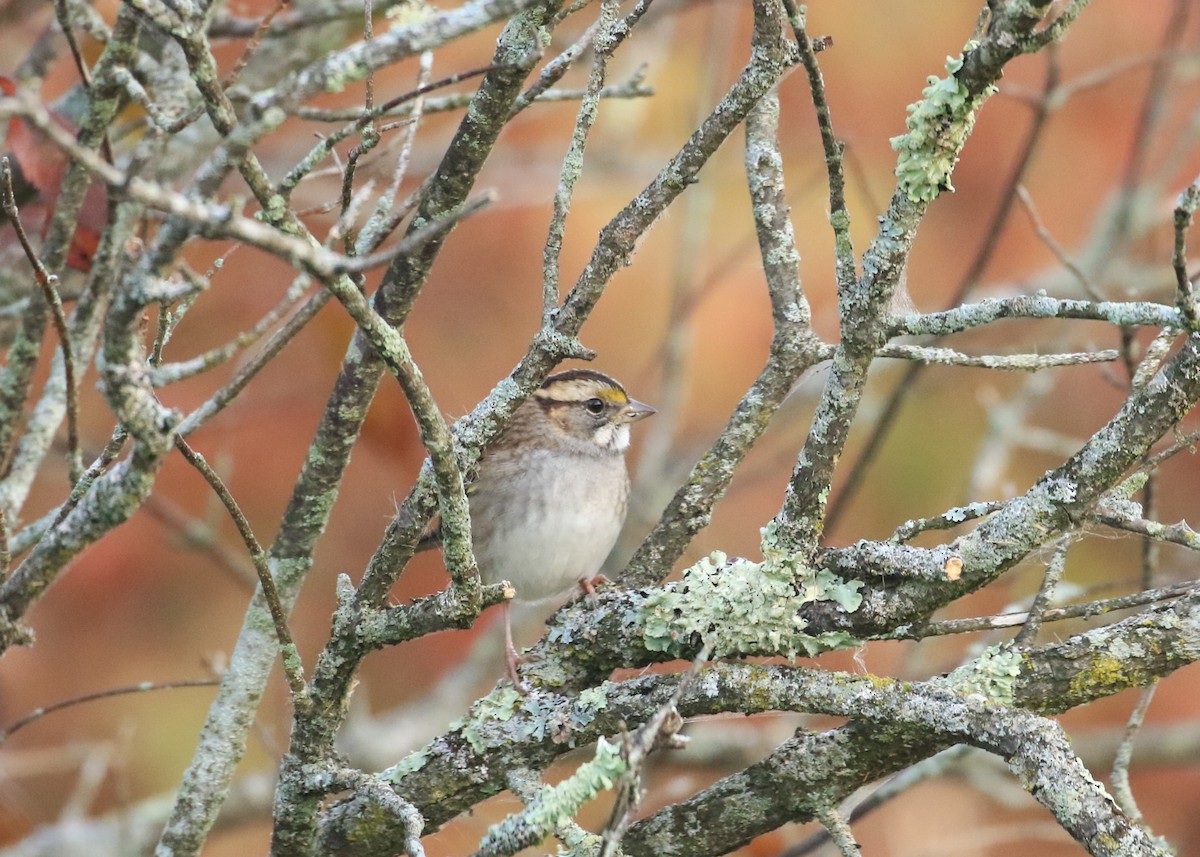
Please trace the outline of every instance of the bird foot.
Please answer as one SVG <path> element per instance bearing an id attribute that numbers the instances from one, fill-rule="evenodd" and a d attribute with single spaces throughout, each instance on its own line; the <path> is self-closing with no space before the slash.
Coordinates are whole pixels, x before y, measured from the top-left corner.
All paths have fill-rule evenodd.
<path id="1" fill-rule="evenodd" d="M 611 581 L 604 574 L 598 574 L 593 577 L 587 578 L 583 578 L 579 580 L 579 587 L 582 593 L 582 597 L 589 600 L 594 600 L 597 595 L 597 587 L 611 584 Z"/>

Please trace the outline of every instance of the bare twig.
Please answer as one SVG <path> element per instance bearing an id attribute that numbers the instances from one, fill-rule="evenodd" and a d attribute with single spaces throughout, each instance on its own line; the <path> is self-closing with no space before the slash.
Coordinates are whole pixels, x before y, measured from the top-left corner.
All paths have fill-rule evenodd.
<path id="1" fill-rule="evenodd" d="M 1197 591 L 1197 585 L 1193 580 L 1184 583 L 1152 590 L 1140 591 L 1128 595 L 1060 607 L 1048 608 L 1041 613 L 1041 622 L 1088 618 L 1194 595 Z M 899 626 L 886 637 L 892 639 L 923 639 L 927 637 L 998 630 L 1024 625 L 1030 618 L 1028 610 L 992 616 L 942 621 Z"/>
<path id="2" fill-rule="evenodd" d="M 1029 192 L 1023 184 L 1019 184 L 1016 189 L 1017 196 L 1032 224 L 1038 237 L 1048 248 L 1063 267 L 1076 279 L 1084 293 L 1090 300 L 1097 301 L 1103 300 L 1087 275 L 1054 237 L 1041 218 Z"/>
<path id="3" fill-rule="evenodd" d="M 1036 371 L 1048 368 L 1116 361 L 1121 355 L 1116 349 L 1091 352 L 1056 354 L 969 355 L 949 349 L 895 344 L 891 344 L 877 350 L 877 355 L 881 357 L 910 360 L 925 364 L 934 364 L 1016 371 Z"/>
<path id="4" fill-rule="evenodd" d="M 1005 298 L 989 298 L 974 304 L 963 304 L 943 312 L 910 314 L 893 319 L 893 331 L 914 335 L 942 336 L 975 328 L 1003 319 L 1016 318 L 1044 319 L 1055 318 L 1105 321 L 1117 326 L 1145 326 L 1180 329 L 1183 325 L 1178 309 L 1151 302 L 1098 302 L 1055 298 L 1042 294 Z"/>
<path id="5" fill-rule="evenodd" d="M 1145 821 L 1134 796 L 1129 779 L 1129 770 L 1132 763 L 1135 739 L 1140 732 L 1158 685 L 1152 684 L 1141 691 L 1137 704 L 1129 717 L 1112 766 L 1111 777 L 1115 800 L 1124 812 L 1137 823 L 1144 825 Z"/>
<path id="6" fill-rule="evenodd" d="M 158 495 L 151 495 L 145 506 L 145 510 L 175 532 L 188 548 L 205 552 L 229 578 L 245 590 L 253 591 L 258 579 L 252 565 L 247 567 L 244 554 L 232 550 L 216 537 L 215 529 L 207 522 L 193 518 L 177 505 L 168 499 Z"/>
<path id="7" fill-rule="evenodd" d="M 50 310 L 59 339 L 63 362 L 67 402 L 68 450 L 69 473 L 72 484 L 78 482 L 83 473 L 78 430 L 78 393 L 75 362 L 71 336 L 62 302 L 57 289 L 57 277 L 47 271 L 30 242 L 21 222 L 13 190 L 11 165 L 8 158 L 4 157 L 0 159 L 0 205 L 13 227 L 28 260 L 33 269 L 35 279 Z"/>
<path id="8" fill-rule="evenodd" d="M 1152 540 L 1180 545 L 1193 550 L 1200 550 L 1200 535 L 1183 521 L 1169 525 L 1142 518 L 1131 518 L 1115 513 L 1112 509 L 1101 506 L 1092 517 L 1100 524 L 1144 536 Z"/>
<path id="9" fill-rule="evenodd" d="M 1187 269 L 1187 256 L 1186 233 L 1190 229 L 1195 212 L 1200 205 L 1200 179 L 1196 179 L 1181 195 L 1174 213 L 1175 236 L 1172 262 L 1176 278 L 1176 305 L 1189 327 L 1194 329 L 1200 322 L 1200 307 L 1197 303 L 1194 286 Z"/>
<path id="10" fill-rule="evenodd" d="M 619 4 L 613 0 L 602 0 L 600 14 L 592 41 L 594 58 L 585 95 L 580 104 L 570 142 L 562 164 L 559 180 L 553 199 L 553 209 L 543 255 L 542 326 L 548 326 L 559 303 L 559 265 L 566 218 L 569 211 L 575 185 L 582 171 L 584 151 L 591 128 L 596 118 L 599 102 L 599 94 L 605 83 L 607 64 L 611 54 L 618 44 L 611 31 L 616 20 Z"/>
<path id="11" fill-rule="evenodd" d="M 1040 587 L 1028 612 L 1025 622 L 1012 641 L 1014 647 L 1030 646 L 1036 638 L 1044 615 L 1049 606 L 1054 600 L 1057 587 L 1061 580 L 1065 569 L 1066 558 L 1071 542 L 1070 538 L 1063 538 L 1056 546 L 1044 573 Z"/>
<path id="12" fill-rule="evenodd" d="M 818 818 L 843 857 L 860 857 L 861 851 L 854 837 L 848 821 L 834 808 L 828 808 L 819 813 Z"/>
<path id="13" fill-rule="evenodd" d="M 92 693 L 81 695 L 30 711 L 0 731 L 0 745 L 15 733 L 46 715 L 68 708 L 93 701 L 121 696 L 161 690 L 187 688 L 212 687 L 218 684 L 217 679 L 196 679 L 189 680 L 158 682 L 143 682 L 136 685 L 108 689 Z"/>
<path id="14" fill-rule="evenodd" d="M 907 521 L 896 529 L 890 538 L 892 542 L 903 543 L 911 540 L 921 533 L 926 531 L 951 529 L 969 521 L 991 514 L 1004 506 L 1004 501 L 975 502 L 966 506 L 950 509 L 940 515 L 928 518 L 914 519 Z"/>
<path id="15" fill-rule="evenodd" d="M 835 136 L 823 78 L 815 53 L 831 47 L 832 39 L 811 39 L 807 31 L 805 7 L 798 7 L 793 0 L 784 0 L 784 5 L 800 51 L 800 58 L 806 72 L 824 152 L 829 188 L 829 219 L 833 229 L 837 281 L 841 289 L 849 288 L 857 276 L 850 226 L 850 217 L 845 198 L 845 180 L 843 164 L 844 144 Z"/>
<path id="16" fill-rule="evenodd" d="M 3 506 L 0 506 L 0 581 L 7 578 L 10 570 L 11 559 L 8 518 Z"/>
<path id="17" fill-rule="evenodd" d="M 424 112 L 425 99 L 422 94 L 412 101 L 410 117 L 388 186 L 376 202 L 373 212 L 360 234 L 360 252 L 374 250 L 389 233 L 392 227 L 399 224 L 399 217 L 393 216 L 412 210 L 410 205 L 402 205 L 399 211 L 393 213 L 395 202 L 408 169 L 419 125 Z M 424 52 L 420 58 L 418 76 L 418 92 L 426 85 L 432 70 L 433 52 Z"/>
<path id="18" fill-rule="evenodd" d="M 305 711 L 308 705 L 308 694 L 299 655 L 287 624 L 287 616 L 279 597 L 271 571 L 266 561 L 266 555 L 253 533 L 248 520 L 216 471 L 179 435 L 175 435 L 175 446 L 189 463 L 203 476 L 226 509 L 237 528 L 246 546 L 257 573 L 262 594 L 268 606 L 279 642 L 284 672 L 291 691 L 293 705 L 297 711 Z"/>

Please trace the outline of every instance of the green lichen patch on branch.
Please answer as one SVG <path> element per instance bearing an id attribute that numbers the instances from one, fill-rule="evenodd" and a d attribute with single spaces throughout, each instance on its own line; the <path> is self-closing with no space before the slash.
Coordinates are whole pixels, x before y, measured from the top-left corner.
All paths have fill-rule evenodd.
<path id="1" fill-rule="evenodd" d="M 582 805 L 603 791 L 610 790 L 627 770 L 627 764 L 622 755 L 620 745 L 599 738 L 593 759 L 582 764 L 571 776 L 554 786 L 545 786 L 523 811 L 509 816 L 489 829 L 476 853 L 481 857 L 512 854 L 522 849 L 539 843 L 558 828 L 570 823 Z"/>
<path id="2" fill-rule="evenodd" d="M 716 552 L 684 571 L 683 579 L 650 595 L 640 610 L 645 648 L 682 657 L 692 652 L 701 639 L 711 644 L 713 657 L 762 655 L 807 656 L 856 645 L 858 640 L 844 631 L 808 634 L 800 610 L 805 604 L 831 600 L 850 612 L 860 606 L 862 581 L 847 581 L 824 569 L 812 569 L 781 548 L 774 523 L 763 529 L 763 562 L 757 562 Z"/>
<path id="3" fill-rule="evenodd" d="M 906 126 L 909 132 L 891 139 L 892 148 L 899 153 L 895 172 L 901 188 L 913 203 L 930 202 L 944 190 L 954 191 L 950 178 L 964 145 L 973 128 L 976 111 L 985 99 L 996 91 L 995 86 L 989 86 L 975 96 L 955 75 L 963 67 L 963 54 L 956 58 L 948 56 L 946 65 L 947 75 L 943 78 L 930 76 L 921 101 L 909 105 Z M 978 47 L 978 42 L 970 41 L 964 47 L 964 55 Z"/>
<path id="4" fill-rule="evenodd" d="M 602 688 L 592 688 L 570 698 L 538 693 L 521 694 L 508 685 L 502 685 L 475 703 L 466 717 L 451 724 L 451 731 L 458 732 L 477 755 L 485 758 L 490 752 L 529 742 L 551 741 L 573 745 L 577 733 L 586 729 L 607 706 L 607 692 Z M 410 772 L 413 762 L 404 762 L 390 773 L 398 775 Z"/>
<path id="5" fill-rule="evenodd" d="M 990 646 L 976 658 L 953 671 L 943 680 L 946 684 L 964 693 L 983 696 L 990 703 L 1009 705 L 1013 702 L 1017 678 L 1020 674 L 1023 657 L 1020 652 L 1000 646 Z"/>

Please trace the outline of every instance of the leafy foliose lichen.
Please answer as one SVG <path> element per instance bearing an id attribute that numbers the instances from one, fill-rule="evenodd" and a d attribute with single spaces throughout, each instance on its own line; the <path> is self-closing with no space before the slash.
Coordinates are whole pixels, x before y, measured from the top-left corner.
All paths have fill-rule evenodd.
<path id="1" fill-rule="evenodd" d="M 570 725 L 577 729 L 581 729 L 589 725 L 607 705 L 607 694 L 604 688 L 587 688 L 580 692 L 571 708 L 570 715 Z"/>
<path id="2" fill-rule="evenodd" d="M 452 729 L 461 729 L 462 735 L 478 754 L 483 755 L 490 749 L 501 746 L 511 739 L 506 734 L 496 734 L 497 727 L 508 722 L 522 705 L 523 697 L 515 689 L 506 686 L 496 690 L 476 702 L 465 720 L 450 724 Z"/>
<path id="3" fill-rule="evenodd" d="M 891 139 L 892 148 L 899 153 L 895 172 L 901 188 L 912 202 L 930 202 L 944 190 L 953 191 L 950 176 L 959 158 L 962 148 L 974 125 L 976 111 L 985 99 L 997 90 L 991 84 L 974 97 L 955 75 L 963 66 L 963 54 L 956 58 L 947 56 L 947 77 L 930 76 L 921 101 L 908 106 L 907 133 Z M 964 55 L 978 47 L 978 42 L 970 41 L 964 47 Z"/>
<path id="4" fill-rule="evenodd" d="M 574 746 L 578 733 L 592 723 L 607 704 L 607 692 L 602 688 L 587 689 L 564 704 L 563 699 L 552 694 L 535 694 L 523 695 L 505 684 L 475 703 L 466 717 L 451 724 L 451 730 L 458 731 L 475 752 L 482 756 L 493 750 L 516 744 L 549 740 Z"/>
<path id="5" fill-rule="evenodd" d="M 976 658 L 953 671 L 944 680 L 946 684 L 963 693 L 980 695 L 990 702 L 1000 704 L 1012 704 L 1016 680 L 1020 673 L 1022 658 L 1021 653 L 997 645 L 988 647 Z"/>
<path id="6" fill-rule="evenodd" d="M 381 776 L 385 781 L 397 783 L 406 776 L 422 769 L 431 756 L 431 747 L 427 745 L 421 749 L 411 753 L 396 764 L 384 771 Z"/>
<path id="7" fill-rule="evenodd" d="M 652 594 L 642 606 L 643 639 L 647 649 L 682 656 L 701 640 L 711 643 L 711 657 L 761 655 L 814 655 L 822 651 L 855 645 L 857 640 L 843 631 L 809 635 L 799 612 L 803 605 L 817 601 L 833 601 L 849 611 L 856 610 L 861 602 L 861 581 L 845 581 L 826 570 L 811 569 L 781 547 L 773 525 L 763 529 L 763 562 L 739 558 L 730 559 L 718 551 L 685 570 L 682 580 Z"/>

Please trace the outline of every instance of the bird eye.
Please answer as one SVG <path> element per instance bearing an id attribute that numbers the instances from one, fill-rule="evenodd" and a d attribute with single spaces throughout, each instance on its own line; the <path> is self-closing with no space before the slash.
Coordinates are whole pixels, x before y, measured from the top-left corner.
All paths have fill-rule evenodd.
<path id="1" fill-rule="evenodd" d="M 590 414 L 598 416 L 604 412 L 604 402 L 599 398 L 594 397 L 585 401 L 583 404 L 585 408 Z"/>

